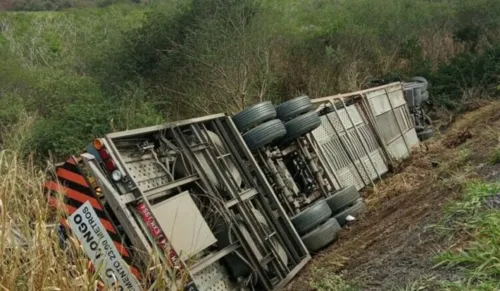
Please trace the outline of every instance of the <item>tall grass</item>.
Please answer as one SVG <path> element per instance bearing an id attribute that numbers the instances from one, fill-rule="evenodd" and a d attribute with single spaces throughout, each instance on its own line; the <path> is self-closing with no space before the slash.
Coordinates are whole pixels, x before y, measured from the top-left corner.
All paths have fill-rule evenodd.
<path id="1" fill-rule="evenodd" d="M 500 184 L 494 184 L 476 183 L 469 186 L 462 200 L 454 203 L 447 209 L 445 217 L 441 226 L 445 228 L 447 232 L 453 234 L 452 239 L 463 241 L 452 249 L 439 254 L 437 258 L 437 266 L 441 266 L 463 275 L 461 280 L 454 282 L 444 281 L 440 282 L 444 289 L 455 290 L 498 290 L 500 286 L 500 248 L 497 241 L 500 236 L 500 213 L 498 209 L 500 205 Z"/>
<path id="2" fill-rule="evenodd" d="M 89 289 L 93 284 L 91 277 L 86 270 L 87 261 L 81 252 L 75 251 L 79 248 L 69 248 L 65 251 L 59 248 L 57 234 L 51 224 L 54 220 L 50 211 L 43 195 L 42 184 L 45 176 L 43 170 L 37 167 L 31 162 L 20 159 L 15 151 L 5 150 L 0 153 L 0 200 L 2 204 L 1 214 L 0 257 L 0 283 L 3 290 L 52 290 Z"/>
<path id="3" fill-rule="evenodd" d="M 218 0 L 194 1 L 149 1 L 136 6 L 125 1 L 102 8 L 71 9 L 62 11 L 0 13 L 0 66 L 9 69 L 0 71 L 0 124 L 9 124 L 17 120 L 18 112 L 24 110 L 39 117 L 30 138 L 24 146 L 45 155 L 65 156 L 94 137 L 110 131 L 149 125 L 167 120 L 176 120 L 224 111 L 234 113 L 249 105 L 264 100 L 271 100 L 277 103 L 303 93 L 316 97 L 372 86 L 376 80 L 392 81 L 420 75 L 431 78 L 431 101 L 450 110 L 466 110 L 475 99 L 498 95 L 496 69 L 500 59 L 496 47 L 500 45 L 500 2 L 493 0 L 466 1 L 462 0 L 431 1 L 423 0 L 290 1 Z"/>
<path id="4" fill-rule="evenodd" d="M 90 290 L 95 284 L 95 279 L 87 270 L 87 259 L 74 240 L 69 241 L 71 247 L 64 250 L 60 248 L 56 229 L 54 224 L 62 213 L 58 213 L 50 208 L 44 195 L 43 184 L 51 167 L 42 168 L 34 164 L 33 159 L 27 158 L 25 154 L 19 155 L 17 148 L 25 142 L 26 135 L 33 123 L 33 118 L 23 116 L 18 124 L 10 127 L 4 136 L 4 150 L 0 150 L 0 285 L 3 290 Z"/>
<path id="5" fill-rule="evenodd" d="M 41 187 L 47 170 L 45 158 L 53 155 L 62 159 L 65 155 L 77 152 L 92 138 L 110 131 L 132 128 L 221 111 L 234 112 L 261 100 L 281 101 L 303 93 L 316 97 L 370 86 L 373 79 L 391 80 L 421 74 L 432 79 L 431 99 L 451 110 L 464 110 L 476 98 L 488 98 L 498 95 L 498 66 L 500 62 L 500 2 L 496 0 L 451 0 L 441 1 L 413 0 L 299 1 L 206 0 L 202 1 L 151 1 L 141 5 L 117 4 L 101 9 L 94 8 L 32 13 L 0 13 L 0 151 L 0 200 L 2 204 L 0 250 L 0 288 L 11 290 L 49 290 L 92 289 L 97 279 L 87 271 L 87 259 L 74 240 L 66 251 L 59 248 L 56 234 L 49 226 L 58 214 L 49 210 Z M 496 233 L 497 214 L 480 212 L 475 199 L 473 218 L 485 220 L 487 226 L 465 222 L 480 241 L 462 252 L 443 255 L 442 262 L 451 267 L 465 267 L 471 270 L 471 284 L 482 278 L 491 283 L 497 265 L 494 238 L 480 231 L 481 226 Z M 15 228 L 26 239 L 26 247 L 13 247 L 8 242 Z M 153 257 L 150 272 L 164 272 L 165 268 Z M 482 266 L 476 258 L 491 253 L 495 258 Z M 454 212 L 467 213 L 471 210 L 462 203 Z M 324 282 L 326 286 L 337 281 L 338 277 L 327 277 Z M 93 1 L 41 1 L 59 3 L 81 3 Z M 166 288 L 164 275 L 155 287 Z M 95 1 L 103 6 L 120 1 Z M 6 1 L 32 3 L 38 1 Z"/>
<path id="6" fill-rule="evenodd" d="M 66 246 L 62 247 L 57 231 L 57 222 L 67 215 L 61 210 L 57 210 L 49 206 L 43 186 L 49 174 L 54 171 L 54 166 L 49 163 L 43 168 L 25 153 L 21 154 L 15 149 L 25 142 L 26 134 L 34 124 L 34 119 L 24 115 L 17 124 L 9 128 L 4 136 L 4 149 L 0 150 L 0 289 L 5 290 L 96 290 L 100 280 L 97 273 L 92 272 L 88 258 L 76 238 L 70 235 L 66 242 Z M 170 267 L 168 262 L 161 263 L 158 254 L 154 253 L 149 256 L 146 267 L 140 270 L 144 274 L 140 282 L 145 286 L 154 290 L 171 290 L 171 284 L 176 284 L 178 290 L 182 289 L 188 278 L 185 276 L 176 281 L 176 270 Z"/>
<path id="7" fill-rule="evenodd" d="M 450 246 L 435 255 L 435 265 L 433 269 L 439 272 L 426 275 L 409 283 L 405 287 L 392 289 L 401 291 L 406 290 L 448 290 L 453 291 L 482 290 L 487 291 L 500 289 L 500 249 L 498 243 L 498 239 L 500 235 L 500 213 L 498 209 L 500 205 L 500 184 L 496 183 L 491 184 L 478 181 L 470 183 L 459 201 L 450 202 L 445 211 L 442 221 L 434 227 L 444 238 L 448 237 Z"/>

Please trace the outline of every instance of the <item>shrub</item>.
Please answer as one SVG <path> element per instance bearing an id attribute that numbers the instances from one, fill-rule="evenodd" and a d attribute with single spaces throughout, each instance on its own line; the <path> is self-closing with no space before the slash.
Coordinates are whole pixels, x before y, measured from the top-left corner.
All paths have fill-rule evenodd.
<path id="1" fill-rule="evenodd" d="M 467 109 L 467 105 L 476 98 L 482 98 L 486 96 L 498 96 L 498 85 L 500 81 L 498 73 L 500 69 L 500 48 L 494 48 L 481 53 L 473 53 L 469 52 L 461 54 L 455 58 L 448 64 L 444 64 L 432 75 L 431 80 L 433 82 L 432 93 L 436 103 L 453 110 L 462 110 Z M 471 89 L 475 89 L 473 97 L 470 95 Z"/>
<path id="2" fill-rule="evenodd" d="M 39 120 L 35 125 L 33 135 L 29 142 L 25 145 L 32 151 L 45 155 L 51 154 L 57 157 L 61 157 L 80 152 L 90 140 L 96 137 L 104 134 L 110 131 L 110 121 L 113 115 L 113 105 L 107 102 L 103 103 L 101 99 L 91 103 L 86 99 L 76 103 L 67 105 L 57 118 L 46 117 Z"/>
<path id="3" fill-rule="evenodd" d="M 32 137 L 24 146 L 45 156 L 49 154 L 58 157 L 62 157 L 80 152 L 86 144 L 96 137 L 102 136 L 110 132 L 153 125 L 163 122 L 164 118 L 154 109 L 153 105 L 144 101 L 143 91 L 122 91 L 122 98 L 107 98 L 100 94 L 90 95 L 81 95 L 72 102 L 63 104 L 59 112 L 50 115 L 42 118 L 35 124 Z"/>
<path id="4" fill-rule="evenodd" d="M 70 0 L 72 6 L 90 8 L 38 13 L 3 13 L 0 23 L 0 67 L 9 69 L 0 71 L 0 106 L 0 123 L 16 122 L 16 111 L 25 110 L 27 114 L 41 118 L 30 147 L 44 153 L 68 151 L 94 135 L 108 131 L 147 125 L 171 119 L 182 119 L 221 111 L 233 113 L 262 100 L 272 100 L 277 103 L 300 94 L 316 97 L 368 87 L 381 80 L 403 80 L 414 75 L 422 75 L 432 80 L 432 101 L 453 110 L 463 110 L 473 98 L 496 94 L 498 57 L 498 50 L 494 49 L 500 42 L 500 3 L 494 0 L 467 1 L 463 0 L 436 1 L 416 0 L 299 1 L 235 0 L 149 1 L 136 6 L 125 0 Z M 43 5 L 44 1 L 25 0 L 21 3 Z M 89 108 L 97 109 L 108 117 L 96 116 Z M 74 128 L 57 132 L 64 123 Z M 75 118 L 77 111 L 85 112 L 86 116 Z M 60 9 L 42 7 L 28 9 Z"/>

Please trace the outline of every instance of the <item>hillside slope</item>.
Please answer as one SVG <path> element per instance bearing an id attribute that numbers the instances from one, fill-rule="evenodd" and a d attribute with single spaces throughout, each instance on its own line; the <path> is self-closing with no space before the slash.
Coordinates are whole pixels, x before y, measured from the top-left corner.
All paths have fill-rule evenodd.
<path id="1" fill-rule="evenodd" d="M 473 109 L 484 106 L 462 117 L 443 136 L 424 144 L 399 171 L 363 193 L 370 210 L 340 236 L 339 243 L 320 253 L 289 288 L 293 290 L 316 288 L 320 290 L 347 290 L 350 285 L 379 290 L 412 287 L 415 282 L 429 282 L 429 290 L 439 290 L 445 282 L 458 280 L 474 282 L 469 273 L 486 278 L 496 288 L 494 276 L 475 269 L 431 268 L 436 262 L 433 251 L 448 249 L 459 252 L 447 236 L 427 226 L 439 222 L 448 202 L 458 198 L 471 181 L 496 179 L 499 173 L 498 124 L 500 104 L 494 102 L 483 105 L 499 97 L 500 37 L 500 1 L 496 0 L 338 0 L 261 0 L 148 0 L 136 5 L 127 0 L 11 0 L 0 3 L 60 3 L 62 7 L 18 8 L 31 11 L 0 12 L 0 230 L 0 287 L 10 290 L 91 290 L 96 280 L 88 273 L 86 257 L 75 247 L 68 253 L 60 252 L 56 233 L 44 228 L 55 219 L 47 207 L 41 186 L 47 172 L 53 169 L 52 164 L 80 151 L 93 138 L 111 132 L 221 112 L 234 113 L 262 100 L 272 100 L 275 104 L 301 94 L 317 97 L 369 87 L 381 83 L 421 75 L 429 78 L 433 116 L 445 116 L 443 123 Z M 28 239 L 28 249 L 8 250 L 7 237 L 11 219 Z M 479 267 L 494 270 L 499 267 L 478 256 Z M 470 241 L 460 236 L 454 241 Z"/>
<path id="2" fill-rule="evenodd" d="M 317 97 L 369 87 L 380 83 L 422 75 L 431 80 L 431 94 L 435 107 L 455 112 L 468 110 L 475 100 L 498 95 L 496 84 L 498 80 L 497 68 L 500 63 L 500 2 L 495 0 L 466 1 L 462 0 L 430 1 L 426 0 L 286 1 L 220 0 L 165 1 L 153 0 L 131 5 L 131 1 L 102 1 L 72 0 L 68 2 L 105 2 L 111 5 L 36 12 L 0 12 L 0 143 L 6 143 L 4 128 L 14 126 L 24 114 L 35 118 L 29 137 L 21 146 L 24 154 L 36 151 L 41 159 L 51 155 L 61 159 L 76 151 L 94 137 L 109 132 L 221 112 L 234 113 L 262 100 L 271 100 L 277 103 L 301 94 Z"/>
<path id="3" fill-rule="evenodd" d="M 435 258 L 437 253 L 449 250 L 457 250 L 464 246 L 471 237 L 463 233 L 450 239 L 449 234 L 440 230 L 439 224 L 448 213 L 444 210 L 460 199 L 470 184 L 481 182 L 496 182 L 500 176 L 499 142 L 500 122 L 500 103 L 494 102 L 474 111 L 466 114 L 458 119 L 445 134 L 422 144 L 402 166 L 400 171 L 376 183 L 375 188 L 364 191 L 363 195 L 368 205 L 368 210 L 348 229 L 342 232 L 337 243 L 319 253 L 301 275 L 286 290 L 313 290 L 311 286 L 320 287 L 316 290 L 410 290 L 444 290 L 443 282 L 467 281 L 469 279 L 462 269 L 432 268 L 440 261 Z M 358 289 L 343 289 L 334 273 L 341 273 L 344 279 Z M 473 290 L 473 286 L 465 284 L 463 290 Z"/>

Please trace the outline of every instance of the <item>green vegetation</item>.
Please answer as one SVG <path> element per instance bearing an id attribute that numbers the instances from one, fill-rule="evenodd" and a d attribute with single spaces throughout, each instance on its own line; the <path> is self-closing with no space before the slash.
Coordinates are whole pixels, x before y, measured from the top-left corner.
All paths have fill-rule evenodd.
<path id="1" fill-rule="evenodd" d="M 312 278 L 309 283 L 310 288 L 314 290 L 321 291 L 355 291 L 360 289 L 353 286 L 346 282 L 342 277 L 335 273 L 327 271 L 323 269 L 314 269 L 313 271 Z"/>
<path id="2" fill-rule="evenodd" d="M 454 279 L 447 279 L 432 277 L 419 280 L 407 285 L 403 290 L 451 290 L 455 291 L 476 290 L 498 290 L 500 286 L 499 274 L 500 270 L 500 249 L 498 243 L 498 238 L 500 234 L 500 184 L 488 184 L 480 182 L 470 184 L 460 201 L 452 202 L 445 211 L 445 215 L 440 224 L 435 227 L 455 243 L 450 248 L 437 254 L 435 269 L 444 268 L 453 275 Z"/>
<path id="3" fill-rule="evenodd" d="M 494 184 L 477 183 L 470 186 L 462 201 L 455 203 L 447 209 L 447 215 L 443 222 L 447 229 L 454 232 L 454 238 L 463 240 L 465 235 L 465 242 L 437 256 L 438 265 L 453 269 L 457 274 L 464 274 L 464 279 L 457 282 L 442 282 L 443 286 L 450 290 L 497 290 L 500 286 L 499 273 L 500 249 L 498 245 L 498 237 L 500 233 L 500 213 L 498 209 L 500 205 L 500 185 Z"/>
<path id="4" fill-rule="evenodd" d="M 494 165 L 500 163 L 500 148 L 495 148 L 490 155 L 490 164 Z"/>
<path id="5" fill-rule="evenodd" d="M 3 9 L 18 10 L 54 10 L 37 12 L 0 12 L 0 123 L 3 128 L 0 141 L 6 147 L 5 131 L 16 125 L 23 114 L 36 118 L 21 149 L 26 153 L 35 151 L 42 156 L 50 154 L 60 157 L 79 150 L 89 139 L 108 132 L 223 111 L 232 113 L 261 100 L 281 101 L 302 93 L 316 97 L 376 85 L 375 80 L 399 80 L 415 75 L 424 75 L 432 81 L 431 95 L 437 106 L 456 111 L 466 110 L 478 98 L 495 97 L 498 92 L 498 79 L 500 32 L 500 2 L 493 0 L 451 0 L 429 1 L 425 0 L 345 1 L 194 0 L 190 1 L 105 1 L 76 0 L 44 1 L 13 0 Z"/>
<path id="6" fill-rule="evenodd" d="M 93 138 L 109 132 L 219 112 L 234 113 L 251 104 L 264 100 L 280 101 L 302 94 L 318 97 L 372 86 L 421 74 L 431 81 L 431 99 L 436 107 L 456 112 L 467 111 L 480 99 L 497 98 L 500 92 L 500 0 L 338 0 L 334 1 L 264 0 L 148 0 L 5 0 L 0 5 L 0 30 L 0 201 L 36 243 L 25 253 L 6 254 L 0 247 L 1 286 L 8 289 L 39 290 L 46 288 L 92 288 L 92 280 L 74 274 L 86 274 L 86 261 L 82 259 L 76 270 L 67 267 L 71 258 L 61 252 L 51 252 L 58 245 L 56 236 L 40 230 L 31 230 L 31 221 L 43 228 L 48 214 L 40 186 L 45 174 L 27 156 L 40 161 L 51 155 L 58 161 L 81 150 Z M 451 206 L 443 223 L 447 233 L 464 242 L 438 256 L 437 265 L 462 275 L 459 281 L 424 278 L 407 286 L 406 290 L 494 290 L 499 288 L 499 258 L 500 211 L 484 207 L 484 202 L 498 194 L 499 185 L 472 185 L 463 200 Z M 336 274 L 319 269 L 315 273 L 309 287 L 319 290 L 357 290 L 356 286 Z M 459 159 L 463 164 L 477 152 L 462 150 Z M 440 170 L 440 176 L 456 174 L 446 163 Z M 500 163 L 500 150 L 491 154 L 491 164 Z"/>

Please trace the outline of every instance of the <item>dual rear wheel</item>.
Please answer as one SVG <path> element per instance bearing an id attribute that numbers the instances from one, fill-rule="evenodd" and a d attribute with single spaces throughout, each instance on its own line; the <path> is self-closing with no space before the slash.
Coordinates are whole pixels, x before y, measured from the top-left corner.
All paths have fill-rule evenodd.
<path id="1" fill-rule="evenodd" d="M 243 138 L 250 150 L 255 150 L 270 145 L 284 145 L 311 131 L 320 126 L 321 122 L 318 114 L 312 111 L 312 104 L 309 96 L 301 96 L 282 103 L 275 108 L 269 101 L 259 103 L 248 108 L 233 116 L 233 121 L 238 129 L 242 134 Z"/>
<path id="2" fill-rule="evenodd" d="M 306 247 L 311 252 L 315 252 L 329 245 L 336 239 L 337 235 L 341 228 L 347 224 L 349 216 L 356 217 L 364 211 L 366 207 L 364 203 L 361 199 L 359 193 L 352 185 L 341 189 L 336 192 L 331 196 L 315 203 L 303 211 L 291 218 L 291 221 Z"/>

